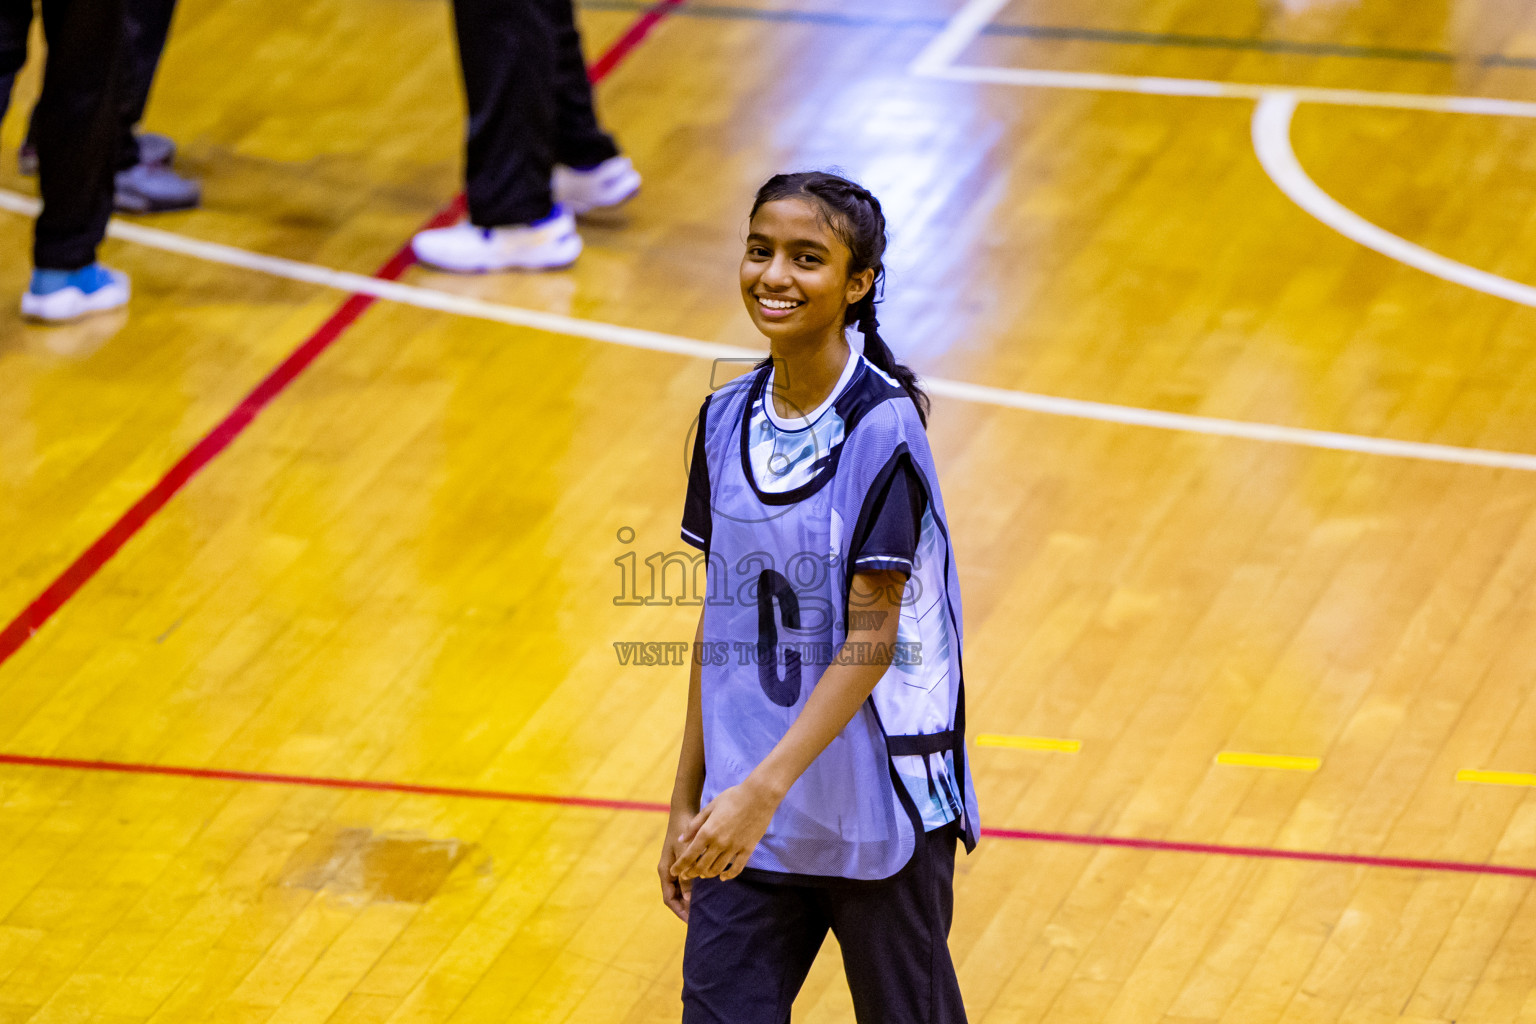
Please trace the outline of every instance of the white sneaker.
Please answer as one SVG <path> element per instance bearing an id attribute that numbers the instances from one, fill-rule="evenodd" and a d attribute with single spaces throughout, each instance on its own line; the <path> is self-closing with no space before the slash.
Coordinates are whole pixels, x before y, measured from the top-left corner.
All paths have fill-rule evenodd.
<path id="1" fill-rule="evenodd" d="M 451 272 L 472 273 L 513 269 L 552 269 L 570 266 L 582 251 L 582 243 L 571 212 L 558 204 L 552 213 L 543 220 L 532 224 L 484 228 L 465 222 L 450 227 L 419 232 L 412 240 L 412 249 L 421 263 Z"/>
<path id="2" fill-rule="evenodd" d="M 128 303 L 130 295 L 129 279 L 125 273 L 96 264 L 66 274 L 56 271 L 34 271 L 32 284 L 21 298 L 21 312 L 25 318 L 54 324 L 70 322 L 91 314 L 121 307 Z M 52 280 L 54 274 L 61 279 Z"/>
<path id="3" fill-rule="evenodd" d="M 633 197 L 640 189 L 641 179 L 628 157 L 618 155 L 590 169 L 580 170 L 558 164 L 554 169 L 552 179 L 552 191 L 556 201 L 567 206 L 578 215 L 600 208 L 616 206 Z"/>

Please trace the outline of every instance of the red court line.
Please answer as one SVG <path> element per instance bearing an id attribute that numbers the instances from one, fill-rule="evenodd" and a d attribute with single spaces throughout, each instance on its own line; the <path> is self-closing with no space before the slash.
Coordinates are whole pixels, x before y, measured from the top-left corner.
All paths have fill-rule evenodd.
<path id="1" fill-rule="evenodd" d="M 638 18 L 588 69 L 589 78 L 594 84 L 608 75 L 672 10 L 682 5 L 687 0 L 660 0 Z"/>
<path id="2" fill-rule="evenodd" d="M 266 376 L 220 423 L 195 445 L 34 600 L 0 632 L 0 666 L 34 634 L 108 562 L 180 490 L 239 436 L 250 423 L 377 300 L 374 296 L 353 294 L 307 339 Z M 381 267 L 375 276 L 387 280 L 397 279 L 415 260 L 407 243 Z M 451 223 L 463 212 L 461 196 L 426 224 L 430 228 Z"/>
<path id="3" fill-rule="evenodd" d="M 108 761 L 0 754 L 0 765 L 6 765 L 213 780 L 279 784 L 336 789 L 451 797 L 610 810 L 667 813 L 670 806 L 662 803 L 355 779 Z M 1339 864 L 1355 866 L 1536 878 L 1536 868 L 1454 861 L 1393 858 L 1262 847 L 1196 843 L 1054 832 L 990 828 L 981 830 L 985 838 L 1047 842 L 1141 850 Z"/>
<path id="4" fill-rule="evenodd" d="M 1282 849 L 1278 848 L 1198 843 L 1006 829 L 983 829 L 983 835 L 996 838 L 1124 848 L 1162 852 L 1198 853 L 1211 855 L 1318 862 L 1370 867 L 1380 867 L 1536 878 L 1536 868 L 1454 861 L 1409 859 Z"/>
<path id="5" fill-rule="evenodd" d="M 670 808 L 665 804 L 623 800 L 425 785 L 387 781 L 351 779 L 94 760 L 85 760 L 0 754 L 0 764 L 141 775 L 166 776 L 210 780 L 268 783 L 337 789 L 389 792 L 413 795 L 441 796 L 629 811 L 666 812 Z"/>
<path id="6" fill-rule="evenodd" d="M 374 296 L 353 294 L 305 341 L 291 353 L 229 413 L 0 632 L 0 665 L 4 664 L 84 586 L 134 535 L 204 468 L 233 442 L 252 421 L 378 300 Z M 686 0 L 663 0 L 642 14 L 589 68 L 589 78 L 595 85 L 614 69 L 670 11 Z M 385 280 L 396 280 L 416 261 L 407 241 L 373 276 Z M 462 193 L 422 227 L 428 229 L 452 223 L 465 212 Z"/>

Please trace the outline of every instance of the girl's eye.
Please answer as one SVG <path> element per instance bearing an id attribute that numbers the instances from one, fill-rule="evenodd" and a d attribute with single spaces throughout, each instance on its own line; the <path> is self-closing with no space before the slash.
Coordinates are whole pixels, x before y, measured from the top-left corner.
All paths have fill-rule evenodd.
<path id="1" fill-rule="evenodd" d="M 821 262 L 816 256 L 808 254 L 802 254 L 798 259 L 799 261 L 813 265 Z"/>
<path id="2" fill-rule="evenodd" d="M 757 259 L 762 259 L 769 258 L 770 254 L 765 248 L 758 246 L 748 248 L 748 256 Z"/>

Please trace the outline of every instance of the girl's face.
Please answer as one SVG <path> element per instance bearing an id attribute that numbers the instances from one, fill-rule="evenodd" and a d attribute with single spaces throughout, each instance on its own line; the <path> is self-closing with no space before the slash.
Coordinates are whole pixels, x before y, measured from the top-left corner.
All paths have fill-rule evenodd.
<path id="1" fill-rule="evenodd" d="M 752 219 L 740 271 L 741 294 L 756 327 L 772 342 L 841 335 L 848 306 L 860 300 L 873 284 L 873 269 L 849 275 L 850 253 L 812 201 L 796 198 L 766 202 Z"/>

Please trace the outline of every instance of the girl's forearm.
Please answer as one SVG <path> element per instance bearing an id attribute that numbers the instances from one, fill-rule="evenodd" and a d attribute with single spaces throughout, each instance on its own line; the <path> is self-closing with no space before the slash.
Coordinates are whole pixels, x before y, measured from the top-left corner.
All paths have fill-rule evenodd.
<path id="1" fill-rule="evenodd" d="M 697 654 L 701 649 L 703 634 L 703 615 L 702 610 L 692 647 L 695 655 L 691 663 L 688 703 L 677 771 L 671 801 L 672 810 L 685 810 L 691 813 L 697 813 L 703 786 L 705 766 L 701 702 L 701 664 Z"/>
<path id="2" fill-rule="evenodd" d="M 900 599 L 905 581 L 899 574 L 878 573 L 857 575 L 855 585 L 869 592 L 868 606 L 880 626 L 848 633 L 842 650 L 877 651 L 876 658 L 836 658 L 817 683 L 795 721 L 773 750 L 744 781 L 776 800 L 781 800 L 799 777 L 854 717 L 889 667 L 899 619 Z"/>
<path id="3" fill-rule="evenodd" d="M 796 720 L 770 753 L 745 780 L 747 784 L 758 788 L 775 801 L 782 800 L 790 788 L 852 719 L 890 665 L 887 661 L 854 665 L 832 664 L 823 674 Z"/>

